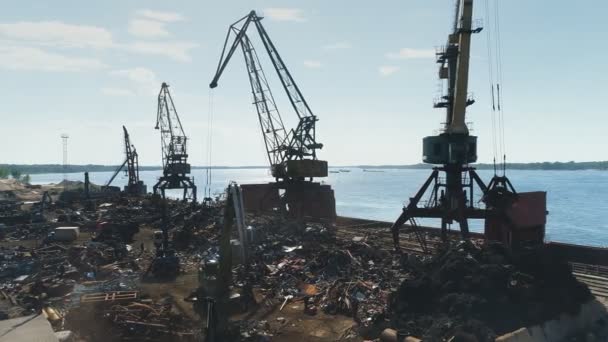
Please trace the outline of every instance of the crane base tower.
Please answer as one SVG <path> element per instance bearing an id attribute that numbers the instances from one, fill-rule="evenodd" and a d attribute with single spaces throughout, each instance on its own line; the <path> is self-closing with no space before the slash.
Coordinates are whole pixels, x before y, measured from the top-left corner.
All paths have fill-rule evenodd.
<path id="1" fill-rule="evenodd" d="M 241 186 L 245 210 L 254 213 L 258 213 L 281 212 L 287 214 L 288 217 L 296 219 L 311 218 L 316 220 L 333 222 L 336 217 L 334 192 L 329 185 L 322 184 L 315 182 L 306 182 L 287 184 L 276 182 L 261 184 L 242 184 Z"/>
<path id="2" fill-rule="evenodd" d="M 179 175 L 165 175 L 160 177 L 157 183 L 153 186 L 153 190 L 154 194 L 159 194 L 165 199 L 165 191 L 169 189 L 183 189 L 183 193 L 182 200 L 190 200 L 196 202 L 197 198 L 196 192 L 197 188 L 192 178 L 187 176 Z"/>

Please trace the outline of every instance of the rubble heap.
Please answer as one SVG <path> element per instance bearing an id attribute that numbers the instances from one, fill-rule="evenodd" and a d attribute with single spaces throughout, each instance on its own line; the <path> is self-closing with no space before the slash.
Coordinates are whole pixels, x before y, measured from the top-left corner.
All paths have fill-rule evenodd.
<path id="1" fill-rule="evenodd" d="M 557 258 L 544 248 L 527 249 L 512 254 L 499 244 L 488 244 L 477 246 L 469 242 L 462 242 L 447 249 L 439 250 L 436 255 L 427 259 L 409 258 L 404 266 L 410 275 L 391 296 L 389 307 L 392 319 L 392 325 L 404 333 L 432 341 L 443 341 L 457 335 L 466 335 L 479 341 L 493 341 L 496 336 L 524 327 L 534 325 L 556 317 L 563 313 L 577 313 L 581 304 L 592 298 L 588 288 L 573 276 L 569 264 Z"/>
<path id="2" fill-rule="evenodd" d="M 142 299 L 92 303 L 82 304 L 68 312 L 65 319 L 67 328 L 78 332 L 79 336 L 87 341 L 195 341 L 197 325 L 177 310 L 171 298 L 165 298 L 159 301 L 144 298 Z"/>
<path id="3" fill-rule="evenodd" d="M 237 274 L 235 284 L 243 286 L 250 285 L 260 306 L 275 309 L 290 303 L 299 302 L 303 303 L 303 313 L 307 315 L 344 315 L 352 318 L 364 329 L 384 320 L 385 305 L 391 292 L 403 279 L 399 265 L 399 259 L 395 257 L 372 237 L 357 236 L 351 239 L 341 239 L 336 237 L 334 227 L 317 224 L 307 224 L 297 227 L 278 218 L 259 217 L 252 224 L 256 226 L 257 242 L 249 257 L 250 266 L 248 270 L 241 269 Z M 247 341 L 257 341 L 254 336 L 268 336 L 273 334 L 273 328 L 256 321 L 250 323 L 240 322 L 242 336 L 251 336 Z"/>

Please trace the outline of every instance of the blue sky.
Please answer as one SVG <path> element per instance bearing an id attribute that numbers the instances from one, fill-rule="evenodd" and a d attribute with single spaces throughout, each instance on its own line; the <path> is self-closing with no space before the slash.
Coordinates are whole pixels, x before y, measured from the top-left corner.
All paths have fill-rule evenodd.
<path id="1" fill-rule="evenodd" d="M 121 125 L 126 125 L 138 150 L 141 164 L 157 166 L 161 162 L 159 134 L 155 131 L 156 97 L 162 81 L 168 82 L 190 142 L 191 164 L 204 164 L 209 100 L 209 83 L 214 73 L 228 26 L 253 8 L 265 16 L 263 23 L 318 118 L 318 140 L 326 145 L 319 156 L 334 165 L 418 163 L 421 159 L 421 138 L 438 130 L 445 112 L 431 107 L 438 85 L 434 48 L 444 43 L 452 23 L 453 1 L 425 0 L 350 1 L 343 0 L 279 1 L 102 1 L 56 0 L 52 2 L 24 0 L 0 12 L 0 66 L 2 97 L 0 135 L 1 163 L 61 163 L 61 133 L 69 133 L 69 163 L 117 164 L 123 160 Z M 608 3 L 599 0 L 571 1 L 488 0 L 493 7 L 499 1 L 501 21 L 506 147 L 511 162 L 608 160 L 604 150 L 607 122 L 604 103 L 606 88 L 605 38 L 608 34 L 604 19 Z M 266 158 L 241 54 L 236 54 L 214 93 L 213 165 L 266 165 Z M 486 38 L 484 31 L 473 38 L 470 88 L 478 102 L 469 109 L 467 116 L 479 138 L 479 162 L 492 161 L 491 119 Z M 264 65 L 287 126 L 295 126 L 295 117 L 269 64 Z M 488 21 L 484 14 L 486 0 L 475 1 L 475 17 Z M 259 43 L 258 52 L 267 61 Z"/>

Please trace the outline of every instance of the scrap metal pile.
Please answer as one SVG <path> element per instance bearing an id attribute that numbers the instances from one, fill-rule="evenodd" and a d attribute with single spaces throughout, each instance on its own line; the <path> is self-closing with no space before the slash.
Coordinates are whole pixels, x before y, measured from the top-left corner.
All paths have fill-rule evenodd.
<path id="1" fill-rule="evenodd" d="M 384 320 L 385 316 L 385 305 L 392 290 L 404 279 L 400 273 L 399 258 L 394 258 L 376 239 L 359 236 L 348 239 L 336 238 L 335 228 L 318 224 L 291 224 L 281 219 L 268 217 L 264 218 L 257 217 L 251 224 L 261 229 L 256 229 L 257 242 L 249 257 L 250 269 L 237 271 L 236 285 L 248 284 L 252 287 L 256 304 L 268 310 L 279 309 L 297 302 L 303 303 L 302 314 L 309 315 L 344 315 L 350 317 L 364 329 Z M 280 327 L 254 322 L 240 322 L 242 340 L 257 341 L 260 336 L 271 336 L 278 333 Z"/>
<path id="2" fill-rule="evenodd" d="M 69 311 L 65 318 L 66 328 L 78 332 L 79 337 L 87 341 L 194 341 L 197 329 L 195 323 L 177 310 L 171 298 L 164 298 L 159 301 L 154 301 L 148 298 L 137 298 L 138 293 L 131 291 L 123 291 L 95 294 L 89 294 L 79 306 Z"/>
<path id="3" fill-rule="evenodd" d="M 429 236 L 429 241 L 437 250 L 433 255 L 393 253 L 389 235 L 356 229 L 347 230 L 328 224 L 295 222 L 276 215 L 246 217 L 249 246 L 244 259 L 233 251 L 232 290 L 240 294 L 234 307 L 230 315 L 231 341 L 279 340 L 287 328 L 298 325 L 300 319 L 330 320 L 339 316 L 353 319 L 341 339 L 377 338 L 384 328 L 396 328 L 400 333 L 438 342 L 461 335 L 488 342 L 498 335 L 552 319 L 562 313 L 576 313 L 580 305 L 591 298 L 589 290 L 575 279 L 568 265 L 542 249 L 528 249 L 515 254 L 496 244 L 453 242 L 450 248 L 442 248 Z M 87 203 L 55 204 L 45 213 L 46 222 L 8 225 L 0 247 L 0 320 L 44 311 L 56 331 L 68 330 L 83 341 L 189 341 L 199 338 L 205 316 L 197 317 L 185 299 L 188 295 L 174 292 L 185 279 L 192 279 L 185 291 L 194 291 L 200 278 L 199 267 L 202 261 L 218 258 L 221 228 L 224 223 L 224 205 L 220 200 L 210 207 L 174 201 L 163 202 L 152 197 L 132 198 L 118 196 L 89 208 Z M 151 234 L 162 224 L 168 227 L 172 247 L 180 260 L 180 280 L 157 282 L 149 280 L 145 273 L 156 256 Z M 56 226 L 69 224 L 80 227 L 80 238 L 70 242 L 59 241 L 48 235 Z M 239 238 L 233 229 L 233 241 Z"/>
<path id="4" fill-rule="evenodd" d="M 140 225 L 158 225 L 160 218 L 158 203 L 151 198 L 137 198 L 115 197 L 88 209 L 86 203 L 66 203 L 55 205 L 45 213 L 46 222 L 36 224 L 23 222 L 3 227 L 4 236 L 0 245 L 0 319 L 5 319 L 43 313 L 56 331 L 70 330 L 70 334 L 85 341 L 118 341 L 125 340 L 166 341 L 188 341 L 192 339 L 196 331 L 192 320 L 178 311 L 171 298 L 145 298 L 140 291 L 143 270 L 153 254 L 134 245 L 133 236 L 140 231 Z M 182 226 L 184 219 L 193 216 L 189 212 L 199 210 L 188 205 L 171 201 L 166 205 L 174 217 L 169 220 L 172 226 Z M 62 241 L 52 235 L 56 226 L 71 225 L 79 228 L 79 234 L 69 241 Z"/>
<path id="5" fill-rule="evenodd" d="M 474 341 L 494 341 L 495 336 L 557 318 L 562 313 L 576 314 L 582 305 L 592 297 L 587 287 L 575 279 L 569 265 L 542 247 L 532 248 L 514 253 L 507 251 L 502 245 L 489 243 L 479 246 L 469 242 L 461 242 L 417 263 L 406 263 L 404 271 L 409 272 L 408 277 L 392 295 L 389 306 L 392 326 L 407 335 L 417 336 L 430 341 L 448 340 L 455 336 L 468 336 Z"/>

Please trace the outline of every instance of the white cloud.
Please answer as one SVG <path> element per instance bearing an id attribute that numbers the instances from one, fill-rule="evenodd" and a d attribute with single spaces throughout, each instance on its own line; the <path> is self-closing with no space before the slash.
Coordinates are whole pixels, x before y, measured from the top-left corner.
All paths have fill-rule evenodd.
<path id="1" fill-rule="evenodd" d="M 165 22 L 174 22 L 186 20 L 181 14 L 174 12 L 155 11 L 153 10 L 146 9 L 137 11 L 137 15 L 149 19 Z"/>
<path id="2" fill-rule="evenodd" d="M 21 22 L 0 24 L 0 37 L 11 40 L 15 40 L 22 42 L 44 44 L 56 46 L 71 47 L 82 47 L 105 48 L 113 46 L 112 34 L 104 28 L 94 26 L 66 24 L 58 21 L 42 21 L 38 22 Z"/>
<path id="3" fill-rule="evenodd" d="M 156 74 L 152 71 L 146 68 L 140 67 L 135 68 L 112 71 L 111 74 L 125 77 L 130 80 L 139 83 L 147 83 L 151 82 L 156 81 Z"/>
<path id="4" fill-rule="evenodd" d="M 131 96 L 135 95 L 134 92 L 129 89 L 124 88 L 104 87 L 105 88 L 101 88 L 101 93 L 105 95 L 112 96 Z"/>
<path id="5" fill-rule="evenodd" d="M 334 50 L 347 49 L 352 48 L 352 45 L 348 42 L 338 42 L 334 43 L 323 46 L 323 49 L 328 50 Z"/>
<path id="6" fill-rule="evenodd" d="M 307 60 L 303 62 L 304 66 L 308 68 L 318 68 L 322 67 L 322 63 L 320 61 L 314 60 Z"/>
<path id="7" fill-rule="evenodd" d="M 136 18 L 132 19 L 129 24 L 129 33 L 137 37 L 144 38 L 161 38 L 170 36 L 170 33 L 165 29 L 166 24 L 186 20 L 181 14 L 174 12 L 164 12 L 145 9 L 146 10 L 140 10 L 136 12 Z"/>
<path id="8" fill-rule="evenodd" d="M 42 49 L 34 47 L 4 45 L 0 45 L 0 67 L 13 70 L 43 71 L 56 72 L 66 71 L 73 72 L 93 70 L 101 69 L 107 67 L 104 63 L 98 59 L 67 56 L 46 51 Z"/>
<path id="9" fill-rule="evenodd" d="M 263 12 L 265 16 L 268 16 L 271 20 L 280 21 L 303 22 L 307 21 L 303 16 L 303 10 L 296 8 L 266 8 Z"/>
<path id="10" fill-rule="evenodd" d="M 158 79 L 156 73 L 149 69 L 142 67 L 137 67 L 135 68 L 111 71 L 111 75 L 125 78 L 130 81 L 132 86 L 134 90 L 132 92 L 136 93 L 145 94 L 157 94 L 161 83 Z"/>
<path id="11" fill-rule="evenodd" d="M 159 38 L 166 37 L 170 36 L 169 32 L 165 29 L 165 23 L 157 21 L 152 20 L 140 19 L 134 19 L 130 21 L 128 30 L 130 34 L 137 37 L 146 38 Z"/>
<path id="12" fill-rule="evenodd" d="M 397 52 L 391 52 L 386 54 L 386 57 L 390 59 L 412 59 L 431 58 L 435 57 L 435 51 L 431 49 L 420 49 L 406 48 L 402 48 Z"/>
<path id="13" fill-rule="evenodd" d="M 190 50 L 198 46 L 198 44 L 191 42 L 145 42 L 139 41 L 127 46 L 128 51 L 146 54 L 160 55 L 168 57 L 181 62 L 190 62 L 193 58 L 189 55 Z"/>
<path id="14" fill-rule="evenodd" d="M 396 66 L 390 66 L 386 65 L 388 66 L 380 66 L 378 70 L 379 70 L 379 73 L 383 76 L 389 76 L 399 71 L 400 68 Z"/>
<path id="15" fill-rule="evenodd" d="M 93 50 L 125 51 L 130 53 L 163 56 L 181 62 L 188 62 L 192 60 L 190 50 L 198 46 L 195 42 L 175 41 L 149 42 L 137 40 L 133 42 L 116 43 L 110 31 L 102 27 L 70 24 L 59 21 L 41 21 L 37 22 L 23 21 L 11 23 L 0 23 L 0 68 L 15 70 L 62 71 L 71 72 L 103 69 L 108 66 L 97 57 L 100 51 L 88 51 Z M 167 13 L 144 10 L 139 14 L 147 18 L 154 18 L 163 21 L 157 21 L 145 19 L 135 19 L 130 22 L 129 31 L 138 37 L 153 38 L 160 38 L 170 36 L 169 32 L 164 28 L 165 23 L 184 19 L 180 14 L 168 12 Z M 74 48 L 93 53 L 92 57 L 87 57 L 75 52 Z"/>

